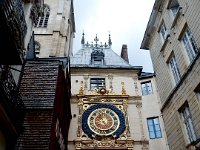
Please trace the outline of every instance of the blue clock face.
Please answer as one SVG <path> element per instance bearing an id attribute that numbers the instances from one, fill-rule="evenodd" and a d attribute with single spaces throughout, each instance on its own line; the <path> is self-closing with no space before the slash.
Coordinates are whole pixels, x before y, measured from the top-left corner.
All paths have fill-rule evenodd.
<path id="1" fill-rule="evenodd" d="M 123 114 L 118 108 L 113 105 L 109 104 L 95 104 L 90 107 L 83 113 L 82 118 L 82 128 L 85 133 L 91 138 L 97 136 L 110 136 L 117 137 L 124 132 L 126 126 L 125 125 L 125 119 Z"/>

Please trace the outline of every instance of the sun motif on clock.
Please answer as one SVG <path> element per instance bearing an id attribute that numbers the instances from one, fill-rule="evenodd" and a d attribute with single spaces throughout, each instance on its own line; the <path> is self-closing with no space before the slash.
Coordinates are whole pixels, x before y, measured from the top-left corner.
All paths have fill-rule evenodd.
<path id="1" fill-rule="evenodd" d="M 94 123 L 96 123 L 94 125 L 98 128 L 102 130 L 106 130 L 112 127 L 113 123 L 113 118 L 109 115 L 105 113 L 101 113 L 103 114 L 98 114 L 100 115 L 96 116 Z"/>
<path id="2" fill-rule="evenodd" d="M 90 107 L 83 113 L 82 120 L 82 127 L 83 131 L 91 137 L 100 136 L 108 136 L 113 135 L 111 136 L 116 137 L 118 136 L 124 131 L 125 127 L 125 121 L 123 113 L 116 107 L 114 105 L 108 104 L 95 104 Z"/>

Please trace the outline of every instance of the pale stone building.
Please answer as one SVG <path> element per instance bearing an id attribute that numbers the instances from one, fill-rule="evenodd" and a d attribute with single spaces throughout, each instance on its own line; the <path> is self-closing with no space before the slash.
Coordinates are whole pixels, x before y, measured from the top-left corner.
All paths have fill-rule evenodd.
<path id="1" fill-rule="evenodd" d="M 39 17 L 35 19 L 34 26 L 34 30 L 36 46 L 36 57 L 41 58 L 58 57 L 56 58 L 61 57 L 65 58 L 71 55 L 72 51 L 73 40 L 75 31 L 74 10 L 73 5 L 73 1 L 71 0 L 57 0 L 59 1 L 51 0 L 44 0 L 44 9 L 42 14 L 39 14 Z"/>
<path id="2" fill-rule="evenodd" d="M 156 76 L 156 80 L 161 103 L 161 110 L 163 117 L 168 143 L 171 150 L 200 149 L 200 99 L 199 94 L 200 88 L 200 61 L 199 57 L 200 53 L 199 51 L 200 43 L 200 8 L 200 1 L 196 0 L 191 1 L 185 0 L 156 0 L 142 41 L 141 45 L 141 49 L 150 50 L 153 66 Z"/>
<path id="3" fill-rule="evenodd" d="M 121 57 L 112 50 L 112 44 L 110 34 L 108 41 L 104 44 L 99 43 L 97 35 L 93 43 L 85 42 L 84 33 L 81 41 L 82 47 L 75 55 L 71 57 L 71 63 L 70 67 L 71 73 L 71 91 L 72 95 L 71 100 L 71 106 L 72 118 L 69 131 L 68 142 L 68 146 L 69 150 L 80 149 L 113 149 L 156 150 L 168 150 L 162 118 L 160 111 L 160 104 L 157 92 L 153 73 L 144 73 L 141 66 L 132 66 L 128 63 L 127 46 L 123 44 Z"/>

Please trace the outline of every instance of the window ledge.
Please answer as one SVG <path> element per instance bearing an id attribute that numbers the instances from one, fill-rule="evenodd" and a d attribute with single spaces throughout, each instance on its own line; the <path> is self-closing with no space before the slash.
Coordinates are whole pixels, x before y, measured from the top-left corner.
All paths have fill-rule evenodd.
<path id="1" fill-rule="evenodd" d="M 175 16 L 171 26 L 171 29 L 174 27 L 178 19 L 178 18 L 180 15 L 182 8 L 183 7 L 179 7 L 177 11 L 177 12 L 176 16 Z"/>

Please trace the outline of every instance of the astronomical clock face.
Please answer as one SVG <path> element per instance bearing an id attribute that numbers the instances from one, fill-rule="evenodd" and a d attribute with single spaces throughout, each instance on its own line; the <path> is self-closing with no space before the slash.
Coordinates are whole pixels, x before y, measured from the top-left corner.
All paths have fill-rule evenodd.
<path id="1" fill-rule="evenodd" d="M 114 137 L 118 137 L 125 129 L 125 119 L 123 114 L 118 108 L 113 105 L 109 104 L 95 104 L 90 107 L 83 113 L 82 118 L 82 128 L 85 133 L 90 137 L 101 136 L 108 136 L 112 135 Z"/>
<path id="2" fill-rule="evenodd" d="M 95 133 L 99 135 L 109 135 L 113 133 L 118 129 L 119 125 L 120 124 L 118 115 L 112 110 L 108 108 L 101 108 L 94 110 L 89 116 L 87 121 L 88 121 L 89 128 Z"/>

